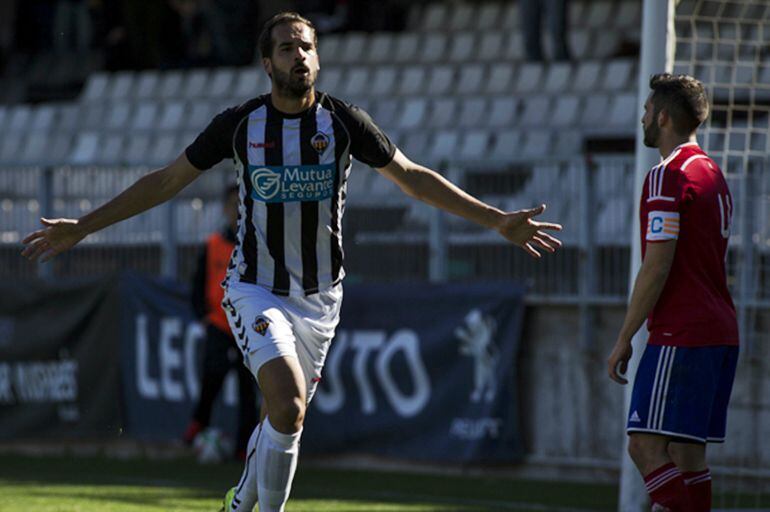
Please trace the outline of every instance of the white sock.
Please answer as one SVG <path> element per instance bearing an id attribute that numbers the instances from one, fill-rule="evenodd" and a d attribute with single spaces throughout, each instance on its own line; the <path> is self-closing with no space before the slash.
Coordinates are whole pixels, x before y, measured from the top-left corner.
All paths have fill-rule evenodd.
<path id="1" fill-rule="evenodd" d="M 297 464 L 299 448 L 299 441 L 302 430 L 292 434 L 283 434 L 275 430 L 266 417 L 262 425 L 262 433 L 259 437 L 257 444 L 257 464 L 259 469 L 257 473 L 259 512 L 283 512 L 285 504 L 289 496 L 292 482 Z"/>
<path id="2" fill-rule="evenodd" d="M 241 511 L 246 512 L 252 512 L 253 509 L 257 502 L 257 445 L 262 429 L 260 423 L 252 433 L 247 444 L 245 467 L 241 478 L 238 483 L 232 504 L 231 512 Z"/>

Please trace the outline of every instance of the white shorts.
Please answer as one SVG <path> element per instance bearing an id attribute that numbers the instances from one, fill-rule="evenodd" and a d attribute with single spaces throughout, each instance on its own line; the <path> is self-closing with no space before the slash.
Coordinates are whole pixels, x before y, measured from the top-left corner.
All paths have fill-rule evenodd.
<path id="1" fill-rule="evenodd" d="M 256 378 L 262 365 L 271 360 L 280 357 L 292 357 L 298 360 L 306 382 L 308 404 L 311 399 L 320 380 L 323 366 L 338 323 L 343 293 L 341 283 L 313 295 L 300 297 L 285 297 L 276 295 L 258 285 L 236 282 L 226 286 L 222 304 L 232 331 L 244 357 L 244 364 Z"/>

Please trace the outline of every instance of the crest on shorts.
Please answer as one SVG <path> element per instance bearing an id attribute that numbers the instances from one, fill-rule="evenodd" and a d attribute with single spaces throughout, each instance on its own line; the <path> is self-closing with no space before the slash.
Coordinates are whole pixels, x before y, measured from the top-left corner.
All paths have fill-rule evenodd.
<path id="1" fill-rule="evenodd" d="M 261 316 L 256 318 L 252 326 L 253 330 L 259 334 L 264 336 L 270 324 L 268 320 Z"/>
<path id="2" fill-rule="evenodd" d="M 330 141 L 328 136 L 321 132 L 317 132 L 311 139 L 311 144 L 314 149 L 320 154 L 321 154 L 326 150 L 329 145 Z"/>

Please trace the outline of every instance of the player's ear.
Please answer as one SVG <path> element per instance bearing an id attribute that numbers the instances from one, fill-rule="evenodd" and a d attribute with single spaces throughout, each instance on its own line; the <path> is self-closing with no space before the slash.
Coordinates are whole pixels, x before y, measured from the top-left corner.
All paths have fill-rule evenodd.
<path id="1" fill-rule="evenodd" d="M 659 127 L 663 127 L 670 122 L 670 118 L 669 114 L 666 108 L 661 108 L 659 112 L 658 113 L 656 121 Z"/>
<path id="2" fill-rule="evenodd" d="M 272 63 L 270 59 L 268 58 L 263 58 L 262 61 L 263 67 L 266 72 L 271 79 L 272 77 Z"/>

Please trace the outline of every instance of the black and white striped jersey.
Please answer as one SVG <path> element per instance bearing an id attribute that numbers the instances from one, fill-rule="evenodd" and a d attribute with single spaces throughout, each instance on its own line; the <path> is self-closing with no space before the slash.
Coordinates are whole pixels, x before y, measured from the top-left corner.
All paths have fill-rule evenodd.
<path id="1" fill-rule="evenodd" d="M 396 147 L 363 110 L 323 93 L 317 93 L 317 102 L 301 114 L 284 114 L 273 107 L 269 95 L 260 96 L 219 114 L 185 151 L 188 159 L 197 169 L 206 170 L 226 158 L 233 158 L 240 190 L 240 202 L 237 241 L 228 272 L 228 278 L 263 286 L 280 295 L 309 295 L 337 284 L 343 277 L 342 221 L 345 205 L 347 179 L 351 168 L 351 156 L 372 167 L 383 167 L 392 160 Z"/>

